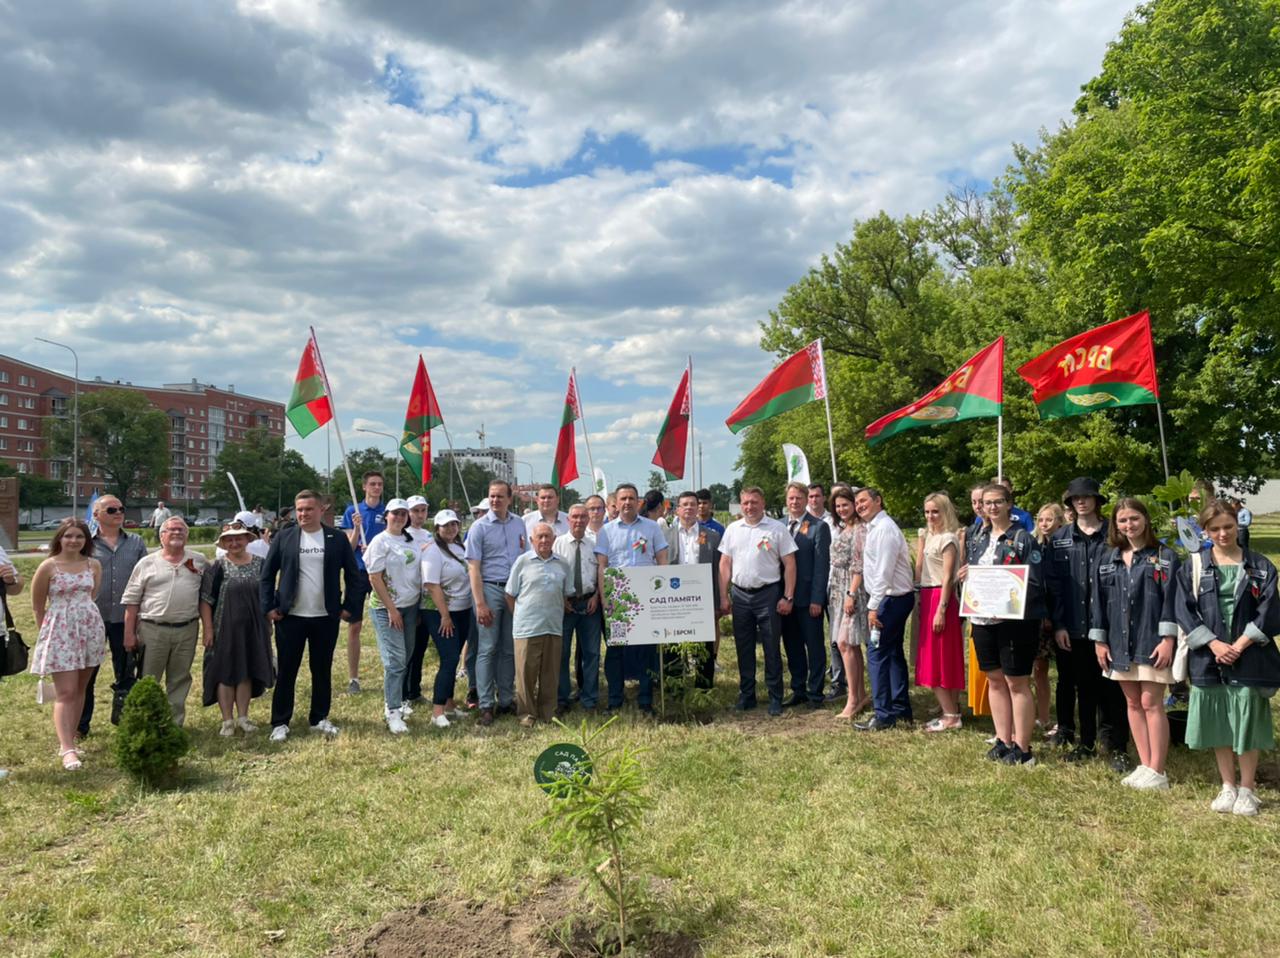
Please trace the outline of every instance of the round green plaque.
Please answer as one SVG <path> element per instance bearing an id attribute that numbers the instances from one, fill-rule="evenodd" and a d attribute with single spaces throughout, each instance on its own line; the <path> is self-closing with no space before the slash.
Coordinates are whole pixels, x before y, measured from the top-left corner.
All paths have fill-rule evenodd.
<path id="1" fill-rule="evenodd" d="M 576 773 L 582 772 L 589 776 L 592 767 L 590 758 L 584 749 L 574 743 L 562 743 L 550 746 L 537 757 L 534 763 L 534 774 L 536 783 L 544 788 L 553 783 L 572 776 Z"/>

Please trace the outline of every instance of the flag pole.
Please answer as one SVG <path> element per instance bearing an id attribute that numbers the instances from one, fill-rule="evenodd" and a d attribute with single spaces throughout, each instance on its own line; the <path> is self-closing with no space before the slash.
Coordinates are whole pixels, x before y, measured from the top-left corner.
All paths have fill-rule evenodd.
<path id="1" fill-rule="evenodd" d="M 335 435 L 337 439 L 353 507 L 358 515 L 358 499 L 347 456 L 334 401 L 332 391 L 313 326 L 309 327 L 311 338 L 315 347 L 316 357 L 325 386 L 325 390 L 329 403 Z M 367 547 L 368 543 L 366 532 L 361 522 L 360 533 L 362 545 Z"/>
<path id="2" fill-rule="evenodd" d="M 469 516 L 473 504 L 466 490 L 462 474 L 455 455 L 450 435 L 442 417 L 441 425 L 445 433 L 447 443 L 449 448 L 451 465 L 457 474 L 466 505 L 466 510 Z"/>
<path id="3" fill-rule="evenodd" d="M 590 472 L 589 488 L 594 494 L 595 484 L 595 471 L 587 426 L 585 422 L 585 415 L 576 377 L 576 367 L 571 367 L 571 374 L 579 418 L 582 423 L 583 437 L 587 452 Z"/>
<path id="4" fill-rule="evenodd" d="M 829 397 L 829 383 L 825 367 L 825 355 L 822 348 L 822 338 L 818 339 L 820 361 L 822 366 L 823 387 L 826 421 L 832 470 L 831 484 L 834 485 L 838 480 L 836 460 Z"/>
<path id="5" fill-rule="evenodd" d="M 1168 484 L 1170 477 L 1170 473 L 1167 455 L 1166 441 L 1163 422 L 1162 409 L 1159 399 L 1156 399 L 1157 418 L 1161 448 L 1162 461 L 1165 479 Z"/>
<path id="6" fill-rule="evenodd" d="M 1001 412 L 997 417 L 997 477 L 999 482 L 1003 483 L 1003 416 Z"/>
<path id="7" fill-rule="evenodd" d="M 696 448 L 695 441 L 695 432 L 693 412 L 693 399 L 692 358 L 690 354 L 687 359 L 689 411 L 689 468 L 693 474 L 693 487 L 696 489 L 700 487 L 696 471 L 696 462 L 694 454 Z"/>

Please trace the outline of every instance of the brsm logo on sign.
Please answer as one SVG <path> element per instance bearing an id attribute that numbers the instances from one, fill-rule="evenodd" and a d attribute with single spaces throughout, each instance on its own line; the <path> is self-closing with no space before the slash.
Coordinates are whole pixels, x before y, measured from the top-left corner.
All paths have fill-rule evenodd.
<path id="1" fill-rule="evenodd" d="M 654 576 L 651 581 L 651 588 L 656 591 L 661 590 L 666 585 L 672 590 L 678 590 L 682 580 L 678 577 L 672 577 L 668 580 L 658 576 Z"/>

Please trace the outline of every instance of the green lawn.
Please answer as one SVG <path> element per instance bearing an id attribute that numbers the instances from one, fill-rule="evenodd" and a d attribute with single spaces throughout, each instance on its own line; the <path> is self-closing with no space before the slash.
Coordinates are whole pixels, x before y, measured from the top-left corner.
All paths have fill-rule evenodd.
<path id="1" fill-rule="evenodd" d="M 710 726 L 654 725 L 628 715 L 616 736 L 644 745 L 655 807 L 637 849 L 661 884 L 665 920 L 696 936 L 707 955 L 1096 956 L 1262 955 L 1280 953 L 1273 880 L 1280 849 L 1280 770 L 1273 755 L 1263 761 L 1263 815 L 1253 820 L 1214 815 L 1206 806 L 1218 789 L 1209 757 L 1174 750 L 1170 794 L 1128 792 L 1102 765 L 1067 766 L 1045 749 L 1035 770 L 997 767 L 981 760 L 986 722 L 938 738 L 908 731 L 862 736 L 823 713 L 737 721 L 727 709 Z M 33 702 L 34 680 L 25 676 L 0 683 L 0 764 L 14 773 L 0 791 L 0 938 L 6 955 L 314 955 L 354 938 L 388 913 L 435 897 L 512 905 L 574 872 L 535 824 L 549 801 L 532 783 L 532 758 L 564 734 L 547 728 L 524 734 L 508 719 L 485 733 L 468 725 L 433 734 L 416 715 L 411 736 L 393 740 L 380 722 L 379 695 L 339 696 L 333 716 L 344 732 L 333 742 L 298 733 L 282 747 L 267 744 L 265 729 L 248 740 L 218 738 L 216 709 L 188 708 L 194 742 L 185 789 L 142 794 L 111 767 L 111 725 L 97 720 L 82 773 L 66 774 L 58 766 L 48 707 Z M 1273 554 L 1280 543 L 1280 521 L 1260 522 L 1253 541 Z M 378 656 L 370 646 L 361 669 L 367 689 L 379 688 Z M 733 655 L 728 650 L 718 695 L 732 702 Z M 15 603 L 23 630 L 34 637 L 26 596 Z M 252 711 L 265 724 L 267 704 L 259 699 Z M 914 699 L 921 715 L 931 706 L 927 693 Z"/>

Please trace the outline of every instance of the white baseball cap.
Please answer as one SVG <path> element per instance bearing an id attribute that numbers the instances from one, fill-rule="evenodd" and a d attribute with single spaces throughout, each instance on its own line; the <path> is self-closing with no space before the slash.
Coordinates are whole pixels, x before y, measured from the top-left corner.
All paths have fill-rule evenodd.
<path id="1" fill-rule="evenodd" d="M 428 500 L 424 497 L 420 495 L 415 495 L 407 498 L 407 504 L 410 509 L 420 506 L 425 507 L 429 505 Z"/>
<path id="2" fill-rule="evenodd" d="M 440 527 L 446 524 L 460 522 L 460 519 L 454 511 L 450 509 L 442 509 L 436 513 L 433 522 L 434 526 Z"/>
<path id="3" fill-rule="evenodd" d="M 487 498 L 476 503 L 472 508 L 472 512 L 486 513 L 491 509 Z"/>
<path id="4" fill-rule="evenodd" d="M 409 505 L 404 499 L 398 498 L 394 498 L 387 502 L 385 510 L 387 512 L 391 512 L 399 510 L 407 511 L 409 509 Z"/>
<path id="5" fill-rule="evenodd" d="M 248 527 L 255 528 L 259 528 L 259 517 L 254 513 L 250 511 L 241 511 L 236 514 L 234 518 L 237 521 Z"/>

